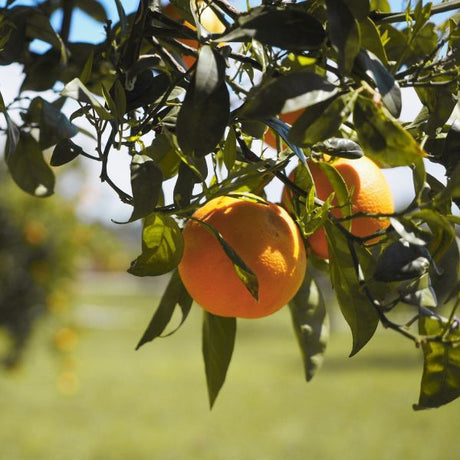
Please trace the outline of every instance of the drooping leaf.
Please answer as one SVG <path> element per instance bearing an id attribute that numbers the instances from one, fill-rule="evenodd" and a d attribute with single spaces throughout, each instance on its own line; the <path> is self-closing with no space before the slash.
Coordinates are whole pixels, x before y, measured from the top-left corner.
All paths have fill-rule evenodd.
<path id="1" fill-rule="evenodd" d="M 328 31 L 329 37 L 333 46 L 337 51 L 338 55 L 338 68 L 345 74 L 350 74 L 354 61 L 361 48 L 360 31 L 358 23 L 344 0 L 326 0 L 328 23 Z"/>
<path id="2" fill-rule="evenodd" d="M 355 18 L 359 20 L 366 18 L 370 12 L 370 4 L 369 0 L 343 0 Z"/>
<path id="3" fill-rule="evenodd" d="M 348 93 L 332 99 L 330 103 L 326 102 L 327 106 L 325 107 L 321 104 L 321 111 L 316 112 L 311 110 L 306 110 L 296 121 L 289 132 L 289 139 L 295 144 L 301 146 L 309 146 L 336 136 L 340 127 L 353 111 L 353 107 L 356 96 L 352 93 Z M 312 119 L 315 115 L 319 115 L 316 119 Z"/>
<path id="4" fill-rule="evenodd" d="M 330 262 L 330 272 L 332 284 L 335 290 L 341 311 L 351 330 L 353 338 L 353 344 L 350 356 L 355 354 L 364 347 L 374 334 L 379 322 L 379 316 L 370 301 L 361 288 L 357 275 L 357 268 L 354 260 L 350 252 L 347 239 L 339 229 L 328 221 L 325 221 L 325 228 L 328 242 Z M 359 244 L 355 247 L 359 251 Z"/>
<path id="5" fill-rule="evenodd" d="M 353 118 L 355 126 L 357 130 L 359 141 L 367 155 L 382 167 L 407 166 L 427 155 L 416 141 L 390 114 L 385 112 L 383 108 L 376 105 L 374 101 L 366 97 L 359 96 L 354 107 Z"/>
<path id="6" fill-rule="evenodd" d="M 259 285 L 257 277 L 253 271 L 248 267 L 244 261 L 230 245 L 226 241 L 224 238 L 216 229 L 206 222 L 195 219 L 198 222 L 215 237 L 230 260 L 238 277 L 255 300 L 258 300 L 259 289 Z"/>
<path id="7" fill-rule="evenodd" d="M 234 130 L 230 128 L 222 151 L 223 155 L 223 160 L 226 167 L 230 172 L 236 160 L 236 136 Z"/>
<path id="8" fill-rule="evenodd" d="M 107 22 L 107 14 L 104 7 L 103 3 L 96 0 L 76 0 L 76 5 L 83 11 L 96 21 L 103 23 Z"/>
<path id="9" fill-rule="evenodd" d="M 182 315 L 182 319 L 179 325 L 173 332 L 179 328 L 186 319 L 191 308 L 193 300 L 189 295 L 184 286 L 177 270 L 174 270 L 157 308 L 147 328 L 136 347 L 136 350 L 146 343 L 151 341 L 158 337 L 161 337 L 165 329 L 170 322 L 177 305 L 181 309 Z"/>
<path id="10" fill-rule="evenodd" d="M 202 336 L 202 348 L 210 406 L 212 408 L 220 390 L 224 383 L 232 356 L 234 347 L 236 332 L 236 318 L 216 316 L 205 311 L 203 319 Z"/>
<path id="11" fill-rule="evenodd" d="M 16 125 L 11 119 L 6 108 L 3 98 L 2 94 L 0 92 L 0 110 L 4 115 L 7 124 L 5 150 L 5 159 L 6 159 L 13 155 L 16 149 L 20 136 L 20 131 Z"/>
<path id="12" fill-rule="evenodd" d="M 437 296 L 432 286 L 430 277 L 427 272 L 418 279 L 404 286 L 400 291 L 403 301 L 409 304 L 419 306 L 417 307 L 434 308 L 438 306 Z"/>
<path id="13" fill-rule="evenodd" d="M 355 65 L 360 71 L 365 73 L 372 81 L 378 89 L 382 97 L 383 102 L 390 113 L 393 117 L 397 118 L 400 116 L 402 107 L 401 96 L 401 91 L 397 82 L 393 76 L 382 63 L 377 56 L 368 50 L 361 50 L 356 58 Z"/>
<path id="14" fill-rule="evenodd" d="M 446 168 L 446 173 L 449 178 L 456 167 L 459 164 L 458 159 L 458 151 L 460 151 L 460 120 L 456 118 L 453 122 L 447 134 L 441 156 L 440 161 Z"/>
<path id="15" fill-rule="evenodd" d="M 153 161 L 142 156 L 138 155 L 133 157 L 131 164 L 131 181 L 133 200 L 133 210 L 129 223 L 144 217 L 153 212 L 161 195 L 162 189 L 162 184 L 163 176 L 161 170 L 157 167 Z"/>
<path id="16" fill-rule="evenodd" d="M 280 120 L 275 118 L 271 118 L 264 120 L 265 124 L 281 137 L 286 144 L 296 155 L 303 164 L 306 164 L 306 158 L 303 150 L 289 140 L 289 128 L 287 124 Z"/>
<path id="17" fill-rule="evenodd" d="M 183 207 L 190 203 L 194 186 L 199 183 L 203 182 L 206 176 L 207 166 L 204 158 L 197 158 L 193 164 L 189 163 L 188 164 L 183 161 L 179 164 L 178 177 L 174 189 L 174 202 Z"/>
<path id="18" fill-rule="evenodd" d="M 179 145 L 184 153 L 199 156 L 204 156 L 212 151 L 223 136 L 228 122 L 230 109 L 229 96 L 225 81 L 225 62 L 222 56 L 207 45 L 200 48 L 196 71 L 187 90 L 186 95 L 178 116 L 176 132 Z"/>
<path id="19" fill-rule="evenodd" d="M 317 49 L 322 45 L 326 36 L 325 32 L 320 22 L 314 17 L 303 10 L 294 7 L 286 8 L 278 8 L 261 6 L 252 9 L 248 14 L 240 16 L 237 21 L 237 27 L 220 37 L 218 41 L 229 42 L 245 42 L 254 39 L 266 45 L 291 50 L 298 50 Z"/>
<path id="20" fill-rule="evenodd" d="M 414 405 L 414 409 L 417 410 L 439 407 L 452 401 L 460 396 L 460 348 L 458 345 L 460 338 L 460 331 L 458 327 L 451 326 L 443 341 L 422 341 L 422 348 L 424 356 L 424 367 L 418 404 Z M 419 328 L 420 334 L 427 336 L 434 336 L 442 334 L 446 328 L 446 324 L 440 319 L 432 317 L 422 316 L 419 320 Z"/>
<path id="21" fill-rule="evenodd" d="M 53 151 L 53 153 L 50 161 L 50 165 L 55 167 L 63 165 L 68 163 L 75 159 L 79 155 L 83 152 L 83 149 L 78 145 L 73 142 L 69 138 L 65 138 L 58 142 Z"/>
<path id="22" fill-rule="evenodd" d="M 378 57 L 385 67 L 388 66 L 388 60 L 384 46 L 382 42 L 382 37 L 379 30 L 373 21 L 368 17 L 361 19 L 359 25 L 361 32 L 361 44 L 362 48 L 371 52 Z"/>
<path id="23" fill-rule="evenodd" d="M 295 72 L 272 79 L 254 88 L 248 96 L 247 101 L 239 111 L 239 115 L 244 118 L 251 118 L 264 119 L 272 117 L 282 113 L 286 113 L 295 111 L 329 99 L 335 95 L 338 91 L 338 87 L 330 82 L 326 79 L 314 73 L 306 72 Z"/>
<path id="24" fill-rule="evenodd" d="M 305 371 L 306 380 L 310 381 L 321 366 L 323 361 L 323 356 L 326 349 L 329 336 L 329 321 L 325 306 L 324 300 L 320 290 L 316 282 L 308 270 L 305 278 L 299 290 L 293 299 L 289 303 L 290 310 L 294 329 L 301 352 Z"/>
<path id="25" fill-rule="evenodd" d="M 45 197 L 53 194 L 54 191 L 55 179 L 53 172 L 45 161 L 39 144 L 30 133 L 21 132 L 15 150 L 6 155 L 6 163 L 13 179 L 19 187 L 28 193 L 40 197 Z"/>
<path id="26" fill-rule="evenodd" d="M 177 267 L 182 257 L 184 244 L 182 233 L 175 220 L 170 216 L 160 213 L 153 213 L 144 218 L 142 237 L 142 253 L 132 262 L 128 272 L 133 275 L 138 276 L 157 276 L 167 273 Z"/>

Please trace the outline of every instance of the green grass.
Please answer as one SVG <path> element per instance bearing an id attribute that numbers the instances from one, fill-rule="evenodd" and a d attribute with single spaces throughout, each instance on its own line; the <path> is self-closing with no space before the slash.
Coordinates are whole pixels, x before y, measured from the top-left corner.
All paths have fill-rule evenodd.
<path id="1" fill-rule="evenodd" d="M 352 344 L 348 331 L 339 329 L 332 334 L 324 366 L 311 383 L 305 383 L 299 353 L 292 333 L 288 311 L 283 310 L 269 318 L 256 321 L 240 321 L 235 352 L 226 382 L 213 410 L 209 411 L 201 355 L 199 307 L 194 308 L 190 318 L 178 333 L 145 346 L 136 352 L 134 348 L 150 317 L 155 304 L 156 287 L 116 280 L 84 283 L 72 317 L 80 327 L 79 343 L 72 357 L 80 388 L 72 397 L 57 392 L 55 381 L 62 363 L 50 350 L 45 329 L 36 335 L 23 367 L 13 375 L 0 377 L 0 460 L 55 460 L 170 459 L 231 460 L 333 459 L 373 460 L 388 459 L 447 460 L 459 458 L 460 400 L 440 409 L 424 412 L 413 412 L 411 406 L 417 400 L 421 366 L 419 352 L 408 342 L 390 331 L 381 332 L 354 358 L 346 358 Z"/>

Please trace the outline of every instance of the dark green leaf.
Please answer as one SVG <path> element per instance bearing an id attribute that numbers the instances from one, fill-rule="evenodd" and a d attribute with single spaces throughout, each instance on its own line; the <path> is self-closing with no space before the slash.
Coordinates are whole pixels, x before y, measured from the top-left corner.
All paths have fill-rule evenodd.
<path id="1" fill-rule="evenodd" d="M 367 17 L 370 11 L 370 4 L 369 0 L 343 0 L 353 15 L 356 19 L 363 19 Z"/>
<path id="2" fill-rule="evenodd" d="M 326 0 L 328 23 L 328 33 L 332 44 L 337 51 L 338 55 L 338 66 L 341 71 L 346 74 L 350 74 L 355 58 L 360 50 L 361 45 L 360 40 L 360 32 L 359 25 L 347 5 L 343 0 Z"/>
<path id="3" fill-rule="evenodd" d="M 265 124 L 281 137 L 288 147 L 293 151 L 303 164 L 306 164 L 306 158 L 303 150 L 294 144 L 289 140 L 289 128 L 287 124 L 280 120 L 275 118 L 274 118 L 264 120 Z"/>
<path id="4" fill-rule="evenodd" d="M 197 156 L 203 156 L 211 152 L 223 136 L 228 122 L 230 109 L 229 96 L 225 81 L 225 62 L 222 56 L 207 45 L 200 49 L 196 71 L 187 90 L 186 95 L 177 119 L 177 139 L 180 147 L 185 154 L 193 154 Z"/>
<path id="5" fill-rule="evenodd" d="M 322 364 L 323 360 L 323 355 L 326 349 L 329 336 L 329 321 L 325 307 L 325 303 L 320 290 L 316 282 L 308 271 L 306 276 L 299 290 L 289 304 L 293 325 L 297 340 L 301 350 L 304 365 L 306 380 L 310 381 Z"/>
<path id="6" fill-rule="evenodd" d="M 55 182 L 55 178 L 53 172 L 45 161 L 40 147 L 38 143 L 29 133 L 21 132 L 19 138 L 17 145 L 15 150 L 6 156 L 6 161 L 12 177 L 19 187 L 30 194 L 40 197 L 45 197 L 53 194 Z"/>
<path id="7" fill-rule="evenodd" d="M 392 115 L 397 119 L 400 115 L 402 106 L 401 101 L 401 91 L 399 86 L 394 77 L 374 54 L 367 50 L 361 50 L 357 57 L 355 64 L 359 71 L 364 72 L 372 81 L 376 86 L 382 96 L 382 99 L 386 107 Z"/>
<path id="8" fill-rule="evenodd" d="M 76 0 L 76 6 L 79 8 L 92 18 L 97 21 L 103 23 L 107 22 L 107 14 L 103 5 L 100 1 L 94 0 Z"/>
<path id="9" fill-rule="evenodd" d="M 356 159 L 361 158 L 363 154 L 361 147 L 355 142 L 349 139 L 343 138 L 338 138 L 332 137 L 322 142 L 315 145 L 315 149 L 316 149 L 331 156 L 342 157 L 340 158 Z"/>
<path id="10" fill-rule="evenodd" d="M 197 158 L 193 165 L 182 162 L 179 164 L 178 177 L 175 185 L 173 194 L 175 203 L 182 207 L 188 205 L 192 196 L 194 185 L 203 182 L 206 176 L 207 166 L 204 158 Z"/>
<path id="11" fill-rule="evenodd" d="M 371 158 L 378 164 L 383 167 L 407 166 L 419 160 L 426 155 L 424 151 L 411 135 L 394 119 L 381 108 L 376 105 L 375 102 L 368 98 L 359 96 L 355 104 L 353 115 L 354 123 L 358 133 L 359 142 L 366 153 Z"/>
<path id="12" fill-rule="evenodd" d="M 225 380 L 228 369 L 232 356 L 234 347 L 236 332 L 236 318 L 220 317 L 204 311 L 202 334 L 202 347 L 210 406 L 212 407 Z"/>
<path id="13" fill-rule="evenodd" d="M 151 70 L 146 70 L 135 75 L 135 81 L 133 78 L 133 86 L 126 94 L 127 112 L 139 107 L 145 107 L 161 98 L 168 89 L 170 85 L 169 77 L 165 74 L 160 74 L 154 77 Z"/>
<path id="14" fill-rule="evenodd" d="M 55 147 L 50 161 L 51 166 L 57 167 L 65 164 L 70 162 L 83 152 L 82 148 L 74 143 L 70 139 L 66 138 L 60 141 Z"/>
<path id="15" fill-rule="evenodd" d="M 424 355 L 424 367 L 418 404 L 414 405 L 414 410 L 420 410 L 430 408 L 438 407 L 448 403 L 460 396 L 460 348 L 457 343 L 460 339 L 460 332 L 458 327 L 451 327 L 444 341 L 422 341 L 422 348 Z M 446 324 L 439 319 L 433 317 L 421 316 L 419 322 L 419 327 L 421 335 L 430 336 L 440 335 L 445 331 Z M 451 341 L 456 341 L 456 343 L 451 343 Z"/>
<path id="16" fill-rule="evenodd" d="M 346 236 L 334 225 L 326 221 L 325 226 L 329 249 L 330 265 L 330 273 L 332 284 L 335 290 L 341 311 L 351 330 L 353 338 L 353 346 L 350 356 L 356 354 L 373 336 L 379 322 L 379 316 L 368 298 L 363 291 L 360 285 L 357 274 L 358 267 L 356 267 L 355 262 L 350 252 Z M 358 251 L 361 247 L 356 245 L 355 247 Z"/>
<path id="17" fill-rule="evenodd" d="M 206 222 L 196 219 L 194 219 L 206 228 L 217 240 L 232 263 L 238 277 L 243 283 L 251 295 L 256 300 L 258 300 L 259 286 L 257 277 L 253 271 L 248 267 L 244 261 L 236 252 L 225 240 L 221 234 L 216 229 Z"/>
<path id="18" fill-rule="evenodd" d="M 157 167 L 153 161 L 142 156 L 136 155 L 133 159 L 131 165 L 131 182 L 133 198 L 133 212 L 128 222 L 131 222 L 148 215 L 154 210 L 162 191 L 162 184 L 163 176 L 161 170 Z"/>
<path id="19" fill-rule="evenodd" d="M 440 161 L 446 168 L 446 172 L 449 178 L 459 163 L 458 157 L 458 153 L 460 150 L 460 120 L 456 119 L 453 122 L 447 134 L 442 152 Z"/>
<path id="20" fill-rule="evenodd" d="M 248 96 L 247 101 L 239 111 L 239 115 L 243 118 L 254 118 L 263 119 L 272 117 L 281 113 L 286 113 L 295 111 L 329 99 L 335 95 L 338 91 L 338 87 L 329 82 L 328 80 L 314 73 L 300 72 L 296 72 L 274 78 L 254 88 Z"/>
<path id="21" fill-rule="evenodd" d="M 223 160 L 226 167 L 230 172 L 236 160 L 236 136 L 234 130 L 230 128 L 222 151 L 223 155 Z"/>
<path id="22" fill-rule="evenodd" d="M 326 107 L 321 104 L 322 109 L 319 113 L 312 110 L 306 110 L 296 121 L 289 132 L 289 139 L 295 144 L 301 146 L 310 146 L 327 139 L 336 136 L 339 129 L 343 122 L 352 114 L 354 102 L 357 97 L 352 93 L 348 93 L 333 99 Z M 318 117 L 313 119 L 315 112 Z"/>
<path id="23" fill-rule="evenodd" d="M 428 250 L 425 246 L 411 244 L 401 241 L 396 241 L 385 248 L 385 249 L 379 258 L 375 269 L 374 278 L 379 281 L 387 282 L 405 280 L 419 277 L 426 273 L 429 269 L 431 264 L 431 256 Z"/>
<path id="24" fill-rule="evenodd" d="M 14 154 L 18 143 L 19 142 L 20 132 L 16 125 L 11 119 L 7 111 L 3 98 L 2 94 L 0 92 L 0 111 L 4 114 L 7 125 L 7 134 L 5 148 L 5 157 L 6 159 Z"/>
<path id="25" fill-rule="evenodd" d="M 179 263 L 182 257 L 184 243 L 182 233 L 174 219 L 167 215 L 159 213 L 152 213 L 144 219 L 142 238 L 142 252 L 140 256 L 132 262 L 128 272 L 133 275 L 138 276 L 155 276 L 167 273 L 176 267 Z"/>
<path id="26" fill-rule="evenodd" d="M 77 129 L 72 125 L 67 117 L 57 108 L 52 104 L 39 97 L 38 97 L 32 101 L 30 109 L 28 110 L 36 110 L 40 112 L 40 139 L 39 143 L 41 148 L 45 149 L 57 144 L 57 143 L 63 139 L 70 138 L 77 134 Z"/>
<path id="27" fill-rule="evenodd" d="M 265 7 L 264 6 L 254 8 L 247 14 L 239 17 L 237 23 L 237 27 L 230 31 L 229 33 L 219 37 L 219 41 L 228 42 L 239 42 L 250 41 L 254 38 L 265 45 L 291 50 L 300 50 L 317 49 L 323 44 L 326 34 L 320 22 L 315 18 L 303 10 L 293 7 L 282 8 Z"/>
<path id="28" fill-rule="evenodd" d="M 146 330 L 135 349 L 138 349 L 144 344 L 153 340 L 158 337 L 161 337 L 165 329 L 169 323 L 173 315 L 175 309 L 178 304 L 182 313 L 182 319 L 179 325 L 173 332 L 179 328 L 183 323 L 187 317 L 192 305 L 193 299 L 190 297 L 183 284 L 177 270 L 175 270 L 172 274 L 170 279 L 159 304 Z"/>

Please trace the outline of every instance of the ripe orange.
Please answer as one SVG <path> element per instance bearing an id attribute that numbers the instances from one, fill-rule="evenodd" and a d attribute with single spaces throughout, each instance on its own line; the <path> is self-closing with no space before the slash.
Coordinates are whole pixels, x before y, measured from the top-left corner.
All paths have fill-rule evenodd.
<path id="1" fill-rule="evenodd" d="M 292 112 L 285 113 L 280 115 L 279 118 L 286 123 L 293 125 L 295 122 L 302 114 L 306 110 L 303 108 Z M 271 147 L 276 149 L 276 138 L 274 134 L 270 128 L 266 132 L 264 138 L 264 142 L 271 146 Z"/>
<path id="2" fill-rule="evenodd" d="M 390 214 L 394 212 L 394 204 L 391 189 L 384 175 L 380 169 L 372 160 L 364 156 L 358 159 L 338 159 L 332 164 L 341 175 L 349 189 L 354 189 L 351 197 L 353 213 L 361 212 L 375 214 Z M 351 220 L 351 233 L 359 237 L 366 237 L 388 227 L 389 223 L 388 219 L 383 219 L 364 217 L 358 217 Z M 309 160 L 308 164 L 315 183 L 317 197 L 322 200 L 326 200 L 334 191 L 328 179 L 325 174 L 316 163 Z M 324 230 L 320 228 L 308 238 L 309 246 L 318 257 L 325 259 L 329 257 L 327 241 Z M 340 209 L 333 209 L 333 215 L 341 216 Z M 287 190 L 285 190 L 283 200 L 289 199 Z M 337 204 L 335 199 L 332 204 Z"/>
<path id="3" fill-rule="evenodd" d="M 266 204 L 228 196 L 223 196 L 211 200 L 195 212 L 193 217 L 207 223 L 217 230 L 256 275 L 259 283 L 259 301 L 255 300 L 235 272 L 233 265 L 214 235 L 200 223 L 194 220 L 189 220 L 184 229 L 184 253 L 178 268 L 182 280 L 191 297 L 207 311 L 217 315 L 229 317 L 256 318 L 267 316 L 278 310 L 291 300 L 299 288 L 303 280 L 306 268 L 306 259 L 304 245 L 299 231 L 294 221 L 282 207 L 271 203 Z"/>
<path id="4" fill-rule="evenodd" d="M 212 33 L 220 33 L 224 32 L 225 28 L 224 24 L 220 21 L 218 17 L 210 7 L 205 5 L 200 1 L 198 2 L 194 2 L 197 10 L 197 14 L 201 24 L 205 27 L 205 29 Z M 196 31 L 196 27 L 183 19 L 173 4 L 170 3 L 163 8 L 163 13 L 176 20 L 182 22 L 190 28 Z M 182 55 L 182 59 L 187 68 L 190 68 L 196 61 L 196 57 L 191 55 Z M 178 41 L 196 49 L 198 48 L 198 41 L 193 39 L 178 39 Z"/>

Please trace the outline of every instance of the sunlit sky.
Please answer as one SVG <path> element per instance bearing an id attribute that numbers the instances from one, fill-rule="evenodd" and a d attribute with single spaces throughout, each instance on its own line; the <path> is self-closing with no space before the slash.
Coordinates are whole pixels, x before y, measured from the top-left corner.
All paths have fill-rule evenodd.
<path id="1" fill-rule="evenodd" d="M 58 176 L 57 187 L 57 193 L 70 195 L 78 190 L 81 196 L 79 208 L 81 216 L 86 219 L 97 219 L 107 223 L 110 219 L 121 221 L 129 217 L 131 211 L 130 207 L 121 203 L 113 191 L 105 184 L 101 184 L 99 178 L 98 164 L 86 159 L 85 183 L 81 184 L 81 176 L 71 175 Z M 70 39 L 74 41 L 86 41 L 99 42 L 104 39 L 104 31 L 103 24 L 96 22 L 82 12 L 78 10 L 72 24 Z M 411 181 L 411 175 L 407 167 L 383 171 L 389 179 L 396 201 L 397 206 L 402 206 L 410 201 L 412 193 Z M 114 152 L 111 157 L 109 174 L 122 189 L 130 191 L 129 165 L 130 157 L 122 152 Z M 18 84 L 22 79 L 20 67 L 14 66 L 0 67 L 0 90 L 7 104 L 15 94 Z M 403 91 L 403 108 L 401 116 L 401 120 L 412 120 L 417 114 L 421 106 L 412 89 Z M 278 201 L 281 193 L 281 185 L 275 181 L 267 188 L 268 198 L 274 201 Z M 115 1 L 111 0 L 104 0 L 104 4 L 110 19 L 116 22 L 118 18 Z M 122 3 L 127 14 L 137 9 L 138 0 L 124 0 Z M 431 165 L 430 172 L 443 179 L 443 168 Z M 404 2 L 397 0 L 391 2 L 394 9 L 402 9 Z M 172 188 L 169 184 L 165 190 L 167 199 L 172 193 Z M 78 141 L 90 145 L 86 137 L 79 135 Z M 60 18 L 58 14 L 53 19 L 57 27 L 60 23 Z M 26 0 L 19 3 L 35 4 L 35 2 Z M 233 1 L 236 6 L 242 2 Z M 50 93 L 50 97 L 55 98 L 54 94 Z M 0 4 L 6 3 L 2 0 Z"/>

